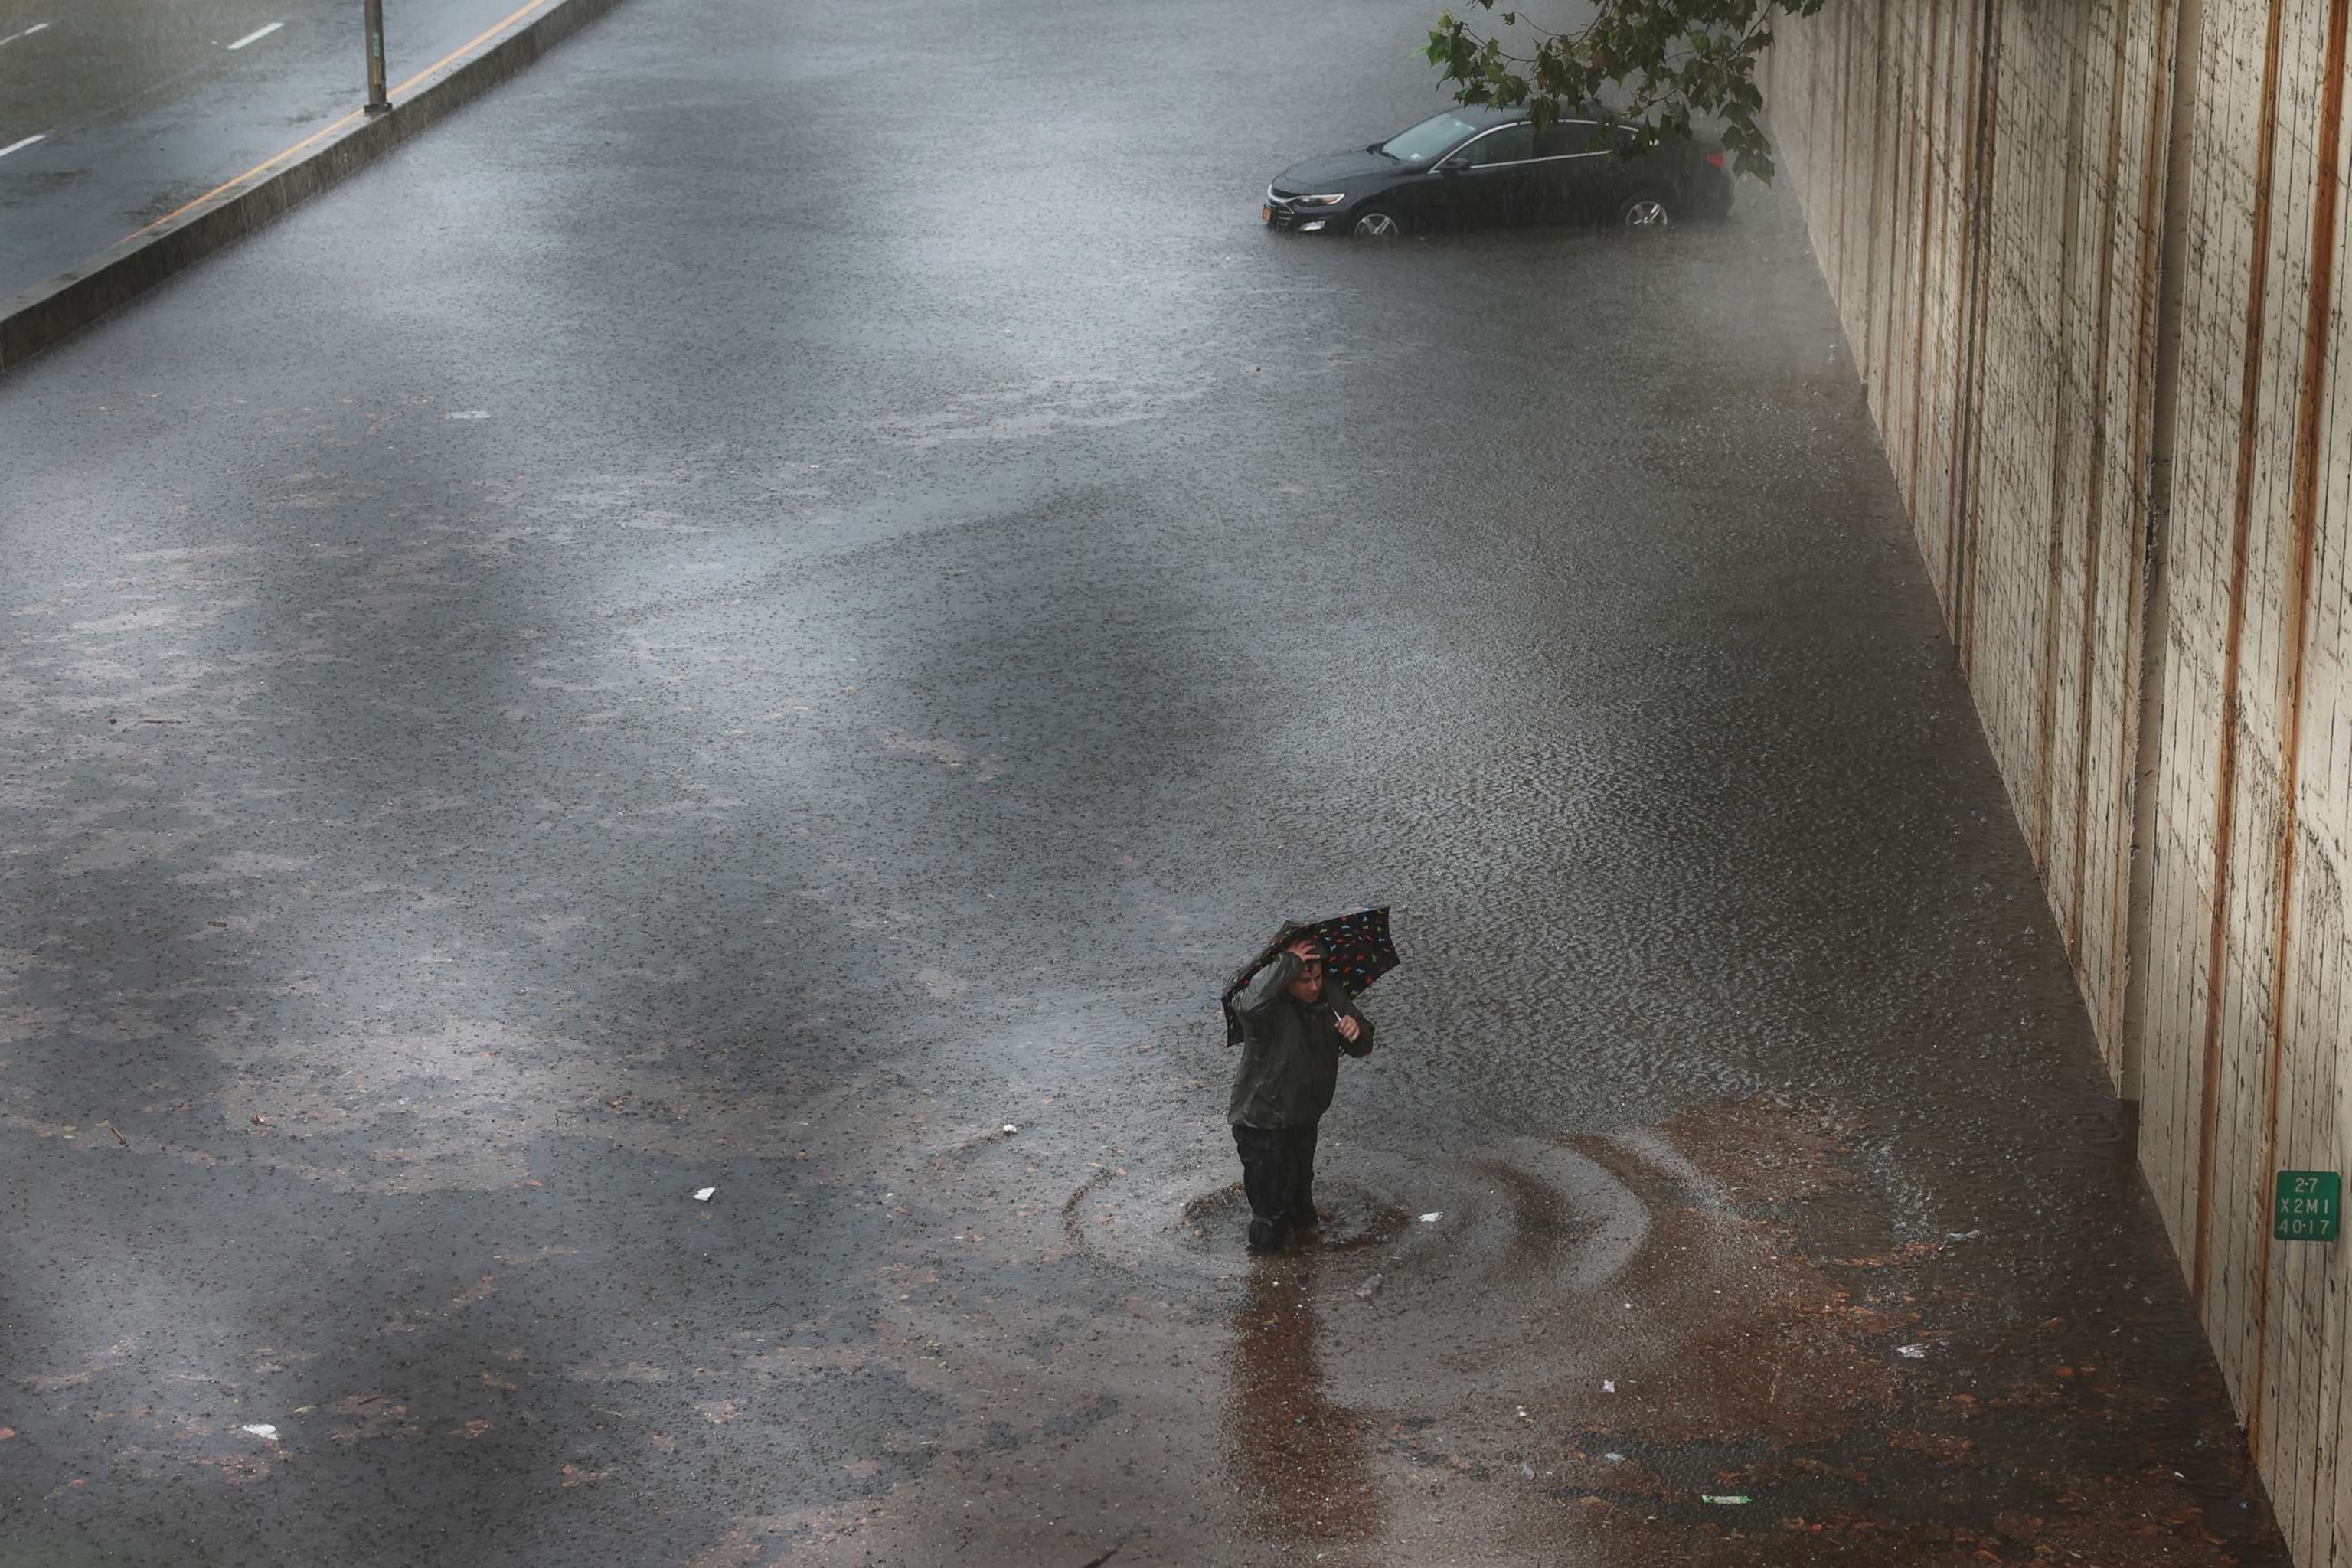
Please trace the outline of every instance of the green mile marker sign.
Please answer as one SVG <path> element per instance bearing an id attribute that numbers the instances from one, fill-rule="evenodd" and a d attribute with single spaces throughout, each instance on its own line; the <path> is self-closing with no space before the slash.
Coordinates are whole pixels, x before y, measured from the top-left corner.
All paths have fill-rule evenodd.
<path id="1" fill-rule="evenodd" d="M 2333 1241 L 2338 1237 L 2342 1211 L 2341 1174 L 2334 1172 L 2280 1171 L 2276 1175 L 2273 1239 L 2297 1241 Z"/>

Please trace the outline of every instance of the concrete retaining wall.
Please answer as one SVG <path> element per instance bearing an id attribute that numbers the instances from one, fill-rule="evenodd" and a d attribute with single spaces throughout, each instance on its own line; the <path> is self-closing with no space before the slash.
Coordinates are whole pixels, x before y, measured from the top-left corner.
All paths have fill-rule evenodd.
<path id="1" fill-rule="evenodd" d="M 2271 1240 L 2273 1172 L 2352 1166 L 2352 385 L 2347 385 L 2347 0 L 1832 0 L 1818 18 L 1783 26 L 1765 77 L 1774 126 L 1986 729 L 2041 871 L 2111 1074 L 2141 1106 L 2141 1156 L 2298 1562 L 2351 1563 L 2352 1247 Z"/>

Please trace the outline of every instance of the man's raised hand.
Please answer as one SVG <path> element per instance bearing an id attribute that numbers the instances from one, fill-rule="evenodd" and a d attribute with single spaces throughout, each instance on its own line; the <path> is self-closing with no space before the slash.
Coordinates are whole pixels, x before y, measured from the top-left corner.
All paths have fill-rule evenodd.
<path id="1" fill-rule="evenodd" d="M 1355 1018 L 1340 1014 L 1336 1019 L 1335 1026 L 1341 1038 L 1351 1045 L 1360 1037 L 1360 1026 Z"/>

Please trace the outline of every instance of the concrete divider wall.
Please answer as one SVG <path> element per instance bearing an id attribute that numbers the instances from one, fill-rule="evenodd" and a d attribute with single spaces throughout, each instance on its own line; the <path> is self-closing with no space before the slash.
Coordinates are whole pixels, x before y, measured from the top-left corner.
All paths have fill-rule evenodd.
<path id="1" fill-rule="evenodd" d="M 0 371 L 11 370 L 142 295 L 146 290 L 280 216 L 284 212 L 338 183 L 532 63 L 550 48 L 619 4 L 619 0 L 539 0 L 437 65 L 392 90 L 390 110 L 371 118 L 357 108 L 311 138 L 76 267 L 0 304 Z"/>
<path id="2" fill-rule="evenodd" d="M 2345 374 L 2352 144 L 2347 144 L 2347 0 L 1832 0 L 1816 19 L 1782 25 L 1764 79 L 1774 128 L 1967 675 L 2118 1089 L 2141 1102 L 2140 1155 L 2298 1562 L 2352 1564 L 2351 1247 L 2271 1240 L 2273 1173 L 2352 1165 L 2352 390 Z"/>

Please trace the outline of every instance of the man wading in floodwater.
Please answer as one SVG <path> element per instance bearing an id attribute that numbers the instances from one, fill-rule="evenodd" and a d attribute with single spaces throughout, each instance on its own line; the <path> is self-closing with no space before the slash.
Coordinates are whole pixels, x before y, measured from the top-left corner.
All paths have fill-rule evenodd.
<path id="1" fill-rule="evenodd" d="M 1373 1047 L 1373 1029 L 1341 987 L 1326 984 L 1326 949 L 1317 937 L 1304 935 L 1280 949 L 1232 999 L 1244 1047 L 1229 1104 L 1229 1118 L 1244 1171 L 1244 1186 L 1253 1214 L 1247 1234 L 1250 1251 L 1278 1249 L 1294 1231 L 1317 1228 L 1320 1219 L 1311 1198 L 1318 1122 L 1334 1097 L 1339 1053 L 1366 1058 Z"/>

